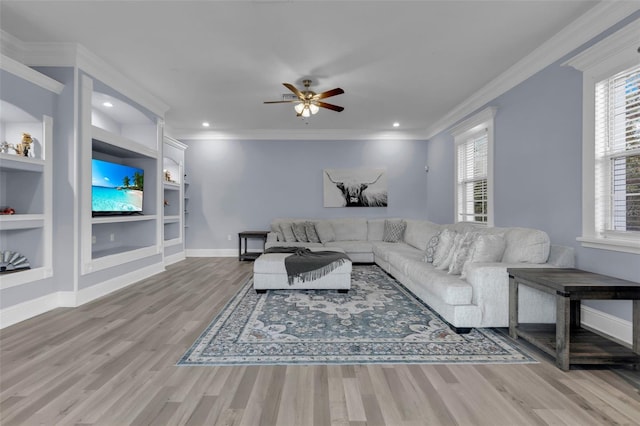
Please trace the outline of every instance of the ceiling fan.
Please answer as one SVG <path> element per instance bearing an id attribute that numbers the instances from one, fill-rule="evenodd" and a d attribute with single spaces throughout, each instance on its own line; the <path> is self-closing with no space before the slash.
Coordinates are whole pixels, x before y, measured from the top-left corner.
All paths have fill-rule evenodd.
<path id="1" fill-rule="evenodd" d="M 291 84 L 287 83 L 282 83 L 299 99 L 276 101 L 265 101 L 264 104 L 287 103 L 295 103 L 294 108 L 297 116 L 307 117 L 318 112 L 320 107 L 330 109 L 339 112 L 344 111 L 343 107 L 323 102 L 320 100 L 330 97 L 345 93 L 343 89 L 337 88 L 317 94 L 309 89 L 312 80 L 306 79 L 302 81 L 305 89 L 301 91 Z"/>

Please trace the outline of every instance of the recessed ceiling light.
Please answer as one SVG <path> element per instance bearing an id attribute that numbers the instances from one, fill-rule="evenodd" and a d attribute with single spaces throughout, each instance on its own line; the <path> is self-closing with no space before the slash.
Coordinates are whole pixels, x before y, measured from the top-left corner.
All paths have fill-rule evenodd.
<path id="1" fill-rule="evenodd" d="M 393 127 L 397 127 L 396 128 L 400 126 L 400 123 L 398 122 L 394 122 L 393 125 Z"/>
<path id="2" fill-rule="evenodd" d="M 105 101 L 107 102 L 103 102 L 103 106 L 110 108 L 114 106 L 113 105 L 111 102 Z"/>
<path id="3" fill-rule="evenodd" d="M 202 125 L 204 127 L 210 127 L 210 123 L 208 122 L 203 122 Z"/>

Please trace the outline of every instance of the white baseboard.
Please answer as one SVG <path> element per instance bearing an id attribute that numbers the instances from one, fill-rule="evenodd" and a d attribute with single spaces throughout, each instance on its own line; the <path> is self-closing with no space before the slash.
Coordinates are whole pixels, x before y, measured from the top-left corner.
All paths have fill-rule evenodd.
<path id="1" fill-rule="evenodd" d="M 238 257 L 238 249 L 186 249 L 186 257 Z"/>
<path id="2" fill-rule="evenodd" d="M 631 346 L 632 344 L 632 322 L 614 316 L 587 306 L 581 304 L 581 324 L 605 335 L 610 336 L 614 339 L 624 344 Z"/>
<path id="3" fill-rule="evenodd" d="M 5 308 L 0 310 L 0 329 L 7 327 L 59 307 L 58 302 L 58 291 L 50 294 Z"/>
<path id="4" fill-rule="evenodd" d="M 184 251 L 172 255 L 164 257 L 164 262 L 165 266 L 167 266 L 181 261 L 187 258 Z"/>
<path id="5" fill-rule="evenodd" d="M 86 288 L 79 290 L 77 294 L 75 306 L 79 306 L 111 293 L 117 290 L 121 289 L 139 281 L 147 278 L 164 271 L 164 264 L 154 264 L 147 267 L 131 272 Z"/>
<path id="6" fill-rule="evenodd" d="M 161 272 L 165 269 L 162 264 L 156 264 L 81 290 L 76 293 L 72 291 L 65 291 L 55 292 L 38 298 L 14 305 L 8 307 L 0 310 L 0 329 L 7 327 L 60 307 L 76 307 L 89 302 L 156 274 Z"/>

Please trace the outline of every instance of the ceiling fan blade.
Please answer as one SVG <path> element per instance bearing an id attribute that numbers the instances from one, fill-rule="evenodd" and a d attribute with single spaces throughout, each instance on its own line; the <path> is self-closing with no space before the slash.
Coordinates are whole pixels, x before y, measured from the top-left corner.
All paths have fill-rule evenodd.
<path id="1" fill-rule="evenodd" d="M 286 87 L 297 96 L 301 99 L 304 99 L 304 95 L 294 86 L 288 83 L 284 83 L 282 84 Z"/>
<path id="2" fill-rule="evenodd" d="M 343 111 L 344 109 L 343 107 L 327 103 L 319 101 L 314 101 L 314 102 L 317 106 L 333 110 L 339 112 Z"/>
<path id="3" fill-rule="evenodd" d="M 344 90 L 340 88 L 336 88 L 319 94 L 313 95 L 313 99 L 319 100 L 317 99 L 322 99 L 338 95 L 344 93 Z"/>
<path id="4" fill-rule="evenodd" d="M 286 103 L 301 102 L 298 100 L 286 100 L 282 101 L 264 101 L 264 104 L 273 104 L 282 103 Z"/>

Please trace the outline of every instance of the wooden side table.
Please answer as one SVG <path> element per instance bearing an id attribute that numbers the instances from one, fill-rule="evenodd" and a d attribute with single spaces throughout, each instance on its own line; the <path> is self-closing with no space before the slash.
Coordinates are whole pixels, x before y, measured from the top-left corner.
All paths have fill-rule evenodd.
<path id="1" fill-rule="evenodd" d="M 262 254 L 261 252 L 248 252 L 247 239 L 261 239 L 263 243 L 263 248 L 262 252 L 264 252 L 265 247 L 267 238 L 268 231 L 243 231 L 238 234 L 239 248 L 239 260 L 254 260 Z M 244 238 L 244 252 L 242 246 L 242 241 Z"/>
<path id="2" fill-rule="evenodd" d="M 532 268 L 508 268 L 509 280 L 509 333 L 512 339 L 522 338 L 554 357 L 559 368 L 566 371 L 570 369 L 570 364 L 629 364 L 640 367 L 640 283 L 634 282 L 574 269 Z M 632 341 L 632 348 L 630 349 L 611 340 L 580 327 L 580 301 L 587 299 L 610 300 L 633 300 Z M 556 324 L 518 324 L 518 285 L 525 285 L 556 296 Z"/>

